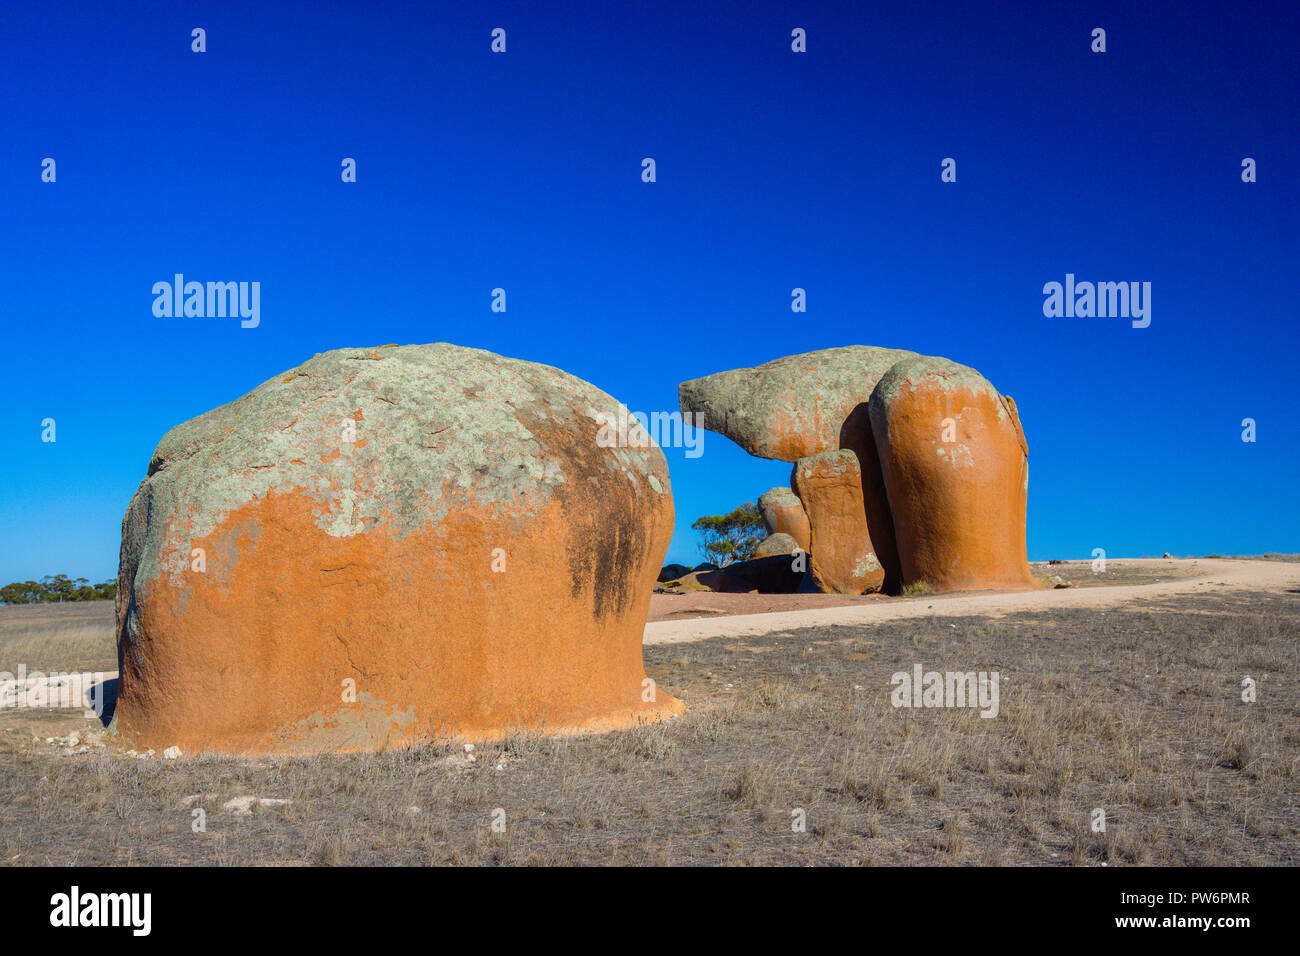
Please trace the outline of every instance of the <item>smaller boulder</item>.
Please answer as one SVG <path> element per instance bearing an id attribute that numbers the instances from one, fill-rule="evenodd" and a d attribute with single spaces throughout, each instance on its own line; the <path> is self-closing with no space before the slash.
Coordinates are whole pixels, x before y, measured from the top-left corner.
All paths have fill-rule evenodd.
<path id="1" fill-rule="evenodd" d="M 881 591 L 886 574 L 874 551 L 868 530 L 863 499 L 861 471 L 857 455 L 848 449 L 800 458 L 793 471 L 794 487 L 807 512 L 812 532 L 810 570 L 814 582 L 822 592 L 854 595 Z"/>
<path id="2" fill-rule="evenodd" d="M 680 592 L 749 593 L 793 593 L 798 592 L 805 576 L 801 562 L 796 570 L 796 562 L 786 553 L 734 562 L 721 569 L 693 571 L 671 582 L 670 586 Z"/>
<path id="3" fill-rule="evenodd" d="M 801 562 L 796 571 L 796 563 L 787 553 L 732 563 L 726 569 L 726 590 L 731 593 L 794 593 L 798 591 L 805 575 Z"/>
<path id="4" fill-rule="evenodd" d="M 676 580 L 689 573 L 692 569 L 687 566 L 675 563 L 666 565 L 661 569 L 657 579 L 659 583 Z"/>
<path id="5" fill-rule="evenodd" d="M 671 582 L 671 586 L 686 591 L 702 591 L 725 592 L 728 588 L 728 578 L 726 573 L 715 568 L 692 571 Z"/>
<path id="6" fill-rule="evenodd" d="M 774 487 L 758 498 L 758 507 L 768 533 L 773 536 L 783 534 L 793 538 L 799 548 L 806 552 L 809 550 L 811 536 L 809 519 L 802 502 L 790 487 Z"/>
<path id="7" fill-rule="evenodd" d="M 766 538 L 754 549 L 754 558 L 764 558 L 779 555 L 790 555 L 797 549 L 806 552 L 806 548 L 801 547 L 794 537 L 785 533 L 773 533 Z"/>

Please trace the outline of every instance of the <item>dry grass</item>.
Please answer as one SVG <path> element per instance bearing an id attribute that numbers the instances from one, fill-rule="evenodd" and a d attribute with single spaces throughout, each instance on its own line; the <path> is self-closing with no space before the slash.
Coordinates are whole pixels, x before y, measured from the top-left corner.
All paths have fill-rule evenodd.
<path id="1" fill-rule="evenodd" d="M 1252 555 L 1226 556 L 1215 554 L 1204 556 L 1208 558 L 1222 558 L 1226 557 L 1239 560 L 1263 560 L 1281 562 L 1295 563 L 1300 562 L 1300 554 L 1279 553 L 1269 552 L 1264 554 Z"/>
<path id="2" fill-rule="evenodd" d="M 291 759 L 136 760 L 104 751 L 63 757 L 36 727 L 0 723 L 0 825 L 0 861 L 15 864 L 191 863 L 208 864 L 828 864 L 1293 865 L 1300 862 L 1296 775 L 1300 738 L 1300 615 L 1291 593 L 1190 597 L 1147 607 L 894 622 L 872 627 L 836 627 L 647 649 L 647 670 L 660 684 L 687 701 L 690 710 L 675 721 L 610 735 L 562 740 L 523 735 L 477 748 L 472 763 L 461 749 L 435 746 L 377 754 Z M 1000 716 L 983 720 L 974 710 L 895 709 L 889 703 L 890 675 L 918 663 L 935 670 L 998 670 L 1002 678 Z M 245 795 L 289 799 L 290 804 L 236 817 L 221 805 Z M 1242 703 L 1239 685 L 1246 674 L 1258 681 L 1259 701 Z M 1088 826 L 1094 807 L 1106 812 L 1105 833 Z M 206 813 L 206 832 L 192 833 L 193 807 Z M 801 809 L 807 832 L 791 829 Z M 505 831 L 491 828 L 499 808 Z"/>
<path id="3" fill-rule="evenodd" d="M 4 607 L 0 607 L 0 672 L 16 673 L 21 663 L 29 670 L 73 672 L 92 671 L 112 672 L 117 669 L 115 638 L 114 601 L 89 601 Z"/>
<path id="4" fill-rule="evenodd" d="M 1076 560 L 1051 564 L 1047 562 L 1035 562 L 1030 565 L 1033 576 L 1043 587 L 1052 588 L 1054 575 L 1077 587 L 1099 587 L 1161 583 L 1182 580 L 1198 576 L 1206 570 L 1191 562 L 1148 565 L 1142 565 L 1122 560 L 1107 560 L 1104 572 L 1094 572 L 1092 560 Z"/>

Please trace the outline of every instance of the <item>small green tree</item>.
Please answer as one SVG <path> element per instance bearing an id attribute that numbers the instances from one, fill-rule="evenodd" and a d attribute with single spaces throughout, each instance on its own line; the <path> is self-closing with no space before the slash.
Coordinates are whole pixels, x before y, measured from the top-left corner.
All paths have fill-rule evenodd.
<path id="1" fill-rule="evenodd" d="M 72 579 L 65 575 L 46 576 L 42 582 L 28 581 L 11 583 L 0 588 L 0 604 L 9 605 L 43 603 L 66 601 L 90 601 L 116 598 L 116 581 L 109 581 L 91 586 L 85 578 Z"/>
<path id="2" fill-rule="evenodd" d="M 0 587 L 0 602 L 9 605 L 39 603 L 42 599 L 41 585 L 37 582 L 31 580 L 23 582 L 16 582 Z"/>
<path id="3" fill-rule="evenodd" d="M 77 587 L 87 582 L 85 578 L 71 579 L 66 575 L 45 576 L 42 583 L 43 601 L 55 602 L 75 600 Z"/>
<path id="4" fill-rule="evenodd" d="M 710 561 L 722 568 L 737 560 L 747 560 L 752 557 L 756 547 L 766 536 L 766 530 L 756 504 L 749 501 L 726 515 L 700 517 L 692 525 L 692 529 L 700 532 L 703 540 L 700 546 L 701 553 Z"/>

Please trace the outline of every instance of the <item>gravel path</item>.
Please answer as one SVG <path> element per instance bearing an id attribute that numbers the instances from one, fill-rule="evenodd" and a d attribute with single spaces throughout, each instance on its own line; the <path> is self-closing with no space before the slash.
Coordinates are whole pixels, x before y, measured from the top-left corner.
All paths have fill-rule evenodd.
<path id="1" fill-rule="evenodd" d="M 1265 591 L 1300 589 L 1300 562 L 1198 558 L 1194 559 L 1134 559 L 1110 562 L 1117 566 L 1174 567 L 1187 573 L 1177 579 L 1157 583 L 1012 592 L 970 592 L 903 598 L 855 598 L 852 603 L 835 606 L 808 607 L 808 601 L 821 595 L 712 595 L 716 597 L 749 599 L 749 608 L 757 601 L 774 608 L 786 597 L 795 609 L 750 613 L 723 612 L 684 620 L 652 620 L 645 629 L 644 645 L 683 643 L 721 636 L 755 635 L 806 627 L 867 624 L 907 618 L 978 615 L 997 617 L 1021 611 L 1113 607 L 1147 599 L 1238 590 Z M 672 596 L 655 595 L 664 601 L 683 600 Z M 743 602 L 730 602 L 730 608 L 744 608 Z"/>

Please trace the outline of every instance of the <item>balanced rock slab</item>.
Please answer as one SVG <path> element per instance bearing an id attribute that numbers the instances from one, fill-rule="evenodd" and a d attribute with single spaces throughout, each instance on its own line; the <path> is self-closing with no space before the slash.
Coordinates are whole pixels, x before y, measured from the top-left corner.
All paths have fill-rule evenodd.
<path id="1" fill-rule="evenodd" d="M 115 719 L 123 743 L 138 748 L 180 746 L 185 753 L 292 753 L 370 749 L 431 739 L 483 739 L 522 730 L 559 734 L 626 727 L 680 713 L 682 703 L 647 682 L 640 649 L 649 600 L 672 531 L 673 505 L 666 461 L 657 447 L 601 447 L 597 414 L 617 416 L 620 403 L 594 386 L 554 368 L 447 344 L 330 351 L 266 382 L 238 400 L 178 426 L 163 438 L 124 518 L 117 605 L 121 679 Z"/>
<path id="2" fill-rule="evenodd" d="M 1027 445 L 1014 401 L 1003 397 L 977 371 L 942 358 L 917 357 L 899 362 L 883 376 L 870 402 L 870 415 L 892 514 L 903 578 L 909 583 L 924 580 L 937 590 L 1037 588 L 1027 561 L 1025 532 L 1028 482 Z"/>
<path id="3" fill-rule="evenodd" d="M 792 485 L 807 510 L 812 534 L 809 569 L 814 582 L 822 592 L 856 595 L 881 590 L 885 577 L 884 570 L 872 547 L 862 495 L 862 479 L 857 455 L 848 450 L 821 453 L 799 459 L 793 470 Z"/>
<path id="4" fill-rule="evenodd" d="M 759 366 L 725 371 L 679 384 L 680 411 L 703 413 L 703 427 L 727 437 L 755 456 L 795 463 L 800 458 L 843 448 L 840 432 L 856 407 L 867 404 L 878 381 L 894 363 L 918 354 L 905 350 L 864 346 L 847 346 L 784 357 Z"/>
<path id="5" fill-rule="evenodd" d="M 778 487 L 771 489 L 758 498 L 757 505 L 769 536 L 784 535 L 791 537 L 800 549 L 807 552 L 810 546 L 810 530 L 808 517 L 803 504 L 789 487 Z"/>

